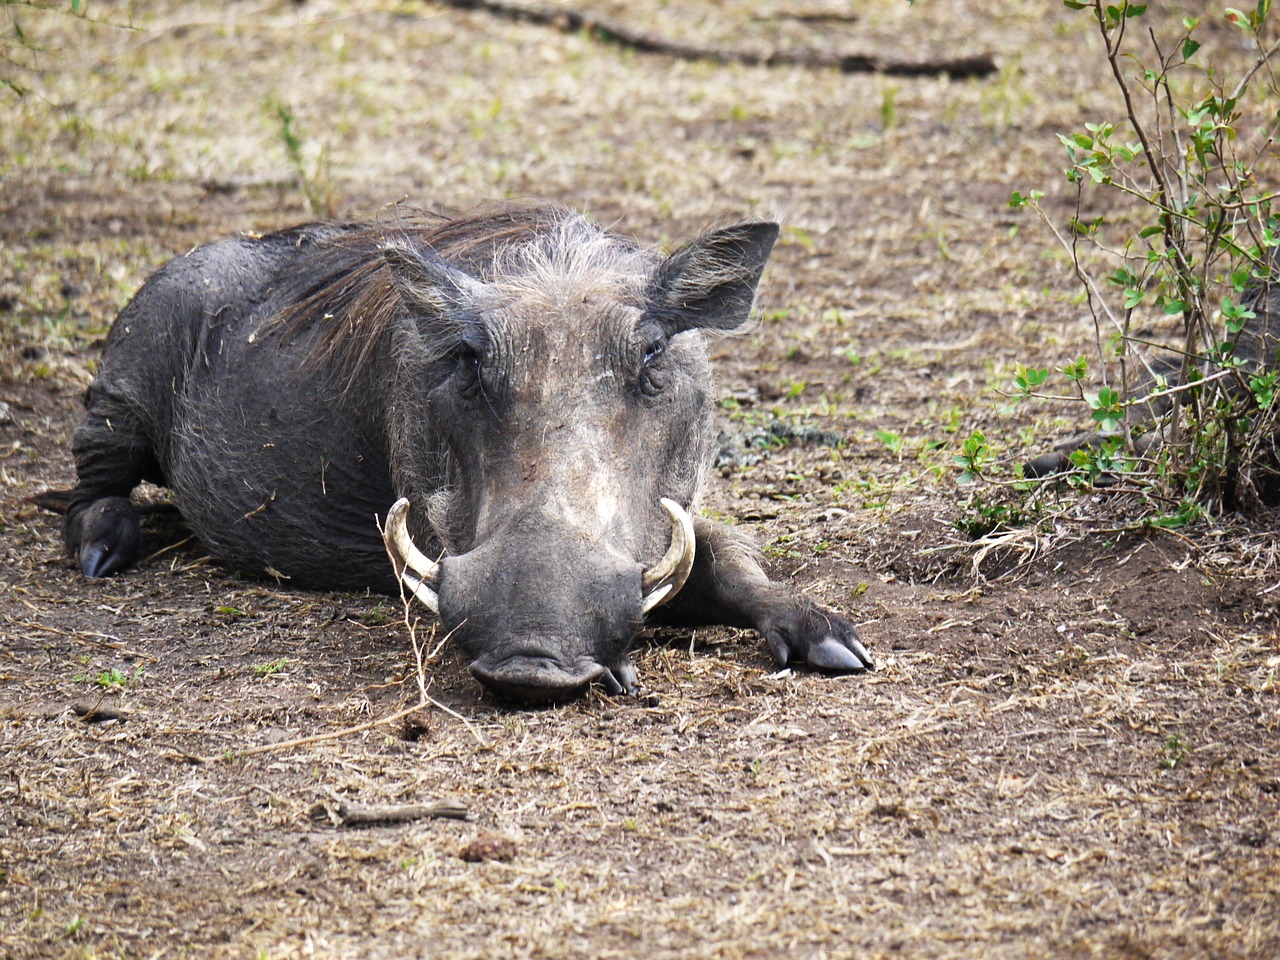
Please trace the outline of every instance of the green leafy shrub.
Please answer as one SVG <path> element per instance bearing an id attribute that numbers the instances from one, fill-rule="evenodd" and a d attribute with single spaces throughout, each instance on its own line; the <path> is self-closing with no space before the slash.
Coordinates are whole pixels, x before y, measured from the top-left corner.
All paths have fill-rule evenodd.
<path id="1" fill-rule="evenodd" d="M 1034 208 L 1068 252 L 1095 323 L 1096 365 L 1081 358 L 1054 373 L 1018 365 L 1012 387 L 1014 399 L 1071 399 L 1088 407 L 1095 434 L 1070 458 L 1074 467 L 1094 478 L 1121 472 L 1167 499 L 1195 501 L 1211 509 L 1245 509 L 1280 498 L 1277 455 L 1276 348 L 1280 331 L 1280 280 L 1277 276 L 1280 214 L 1275 212 L 1280 93 L 1273 61 L 1280 43 L 1272 37 L 1271 0 L 1259 0 L 1249 12 L 1227 7 L 1215 34 L 1199 19 L 1128 2 L 1064 0 L 1065 6 L 1093 20 L 1120 102 L 1120 116 L 1061 136 L 1069 162 L 1065 175 L 1075 192 L 1073 218 L 1057 224 L 1041 204 L 1044 192 L 1013 193 L 1011 206 Z M 1252 48 L 1251 62 L 1230 76 L 1205 56 L 1211 37 L 1221 45 L 1225 28 Z M 1181 319 L 1174 343 L 1151 344 L 1137 331 L 1159 315 Z"/>

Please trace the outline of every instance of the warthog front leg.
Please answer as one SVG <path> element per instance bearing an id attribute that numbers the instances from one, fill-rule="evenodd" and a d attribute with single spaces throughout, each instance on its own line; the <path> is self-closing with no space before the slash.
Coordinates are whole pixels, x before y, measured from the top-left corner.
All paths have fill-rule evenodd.
<path id="1" fill-rule="evenodd" d="M 139 557 L 143 542 L 138 510 L 130 499 L 131 490 L 144 479 L 162 483 L 163 477 L 152 452 L 147 425 L 139 419 L 132 405 L 99 384 L 88 390 L 86 416 L 76 432 L 73 444 L 78 480 L 61 527 L 65 543 L 87 577 L 108 577 L 132 565 Z"/>
<path id="2" fill-rule="evenodd" d="M 802 663 L 821 670 L 853 674 L 874 668 L 873 660 L 860 641 L 852 623 L 843 616 L 808 599 L 793 588 L 769 580 L 750 550 L 725 526 L 701 518 L 695 519 L 696 561 L 682 592 L 656 614 L 654 619 L 671 625 L 694 626 L 718 624 L 755 629 L 763 635 L 779 664 Z"/>

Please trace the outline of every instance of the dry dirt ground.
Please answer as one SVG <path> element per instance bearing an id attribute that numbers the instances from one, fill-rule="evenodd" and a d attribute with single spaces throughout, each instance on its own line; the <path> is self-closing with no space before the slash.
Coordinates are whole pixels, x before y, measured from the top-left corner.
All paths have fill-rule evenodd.
<path id="1" fill-rule="evenodd" d="M 1062 518 L 983 556 L 955 528 L 968 500 L 952 461 L 961 439 L 981 428 L 1007 466 L 1068 425 L 1071 410 L 1006 406 L 1013 362 L 1060 365 L 1092 335 L 1066 260 L 1033 217 L 1006 207 L 1012 189 L 1044 188 L 1050 210 L 1068 211 L 1056 133 L 1119 113 L 1085 18 L 1040 0 L 919 2 L 591 3 L 592 12 L 686 41 L 762 48 L 771 43 L 918 58 L 991 51 L 999 73 L 967 81 L 682 62 L 423 2 L 170 2 L 88 5 L 113 26 L 18 10 L 32 53 L 8 44 L 0 70 L 28 93 L 0 92 L 0 584 L 0 955 L 7 957 L 974 957 L 1280 957 L 1280 709 L 1273 518 L 1220 517 L 1180 531 L 1133 532 L 1134 501 L 1064 490 L 1049 497 Z M 459 209 L 487 197 L 559 199 L 653 243 L 680 239 L 708 224 L 767 213 L 786 220 L 752 336 L 716 344 L 723 429 L 737 447 L 710 478 L 704 508 L 753 532 L 778 575 L 854 616 L 880 668 L 862 679 L 777 672 L 758 637 L 724 629 L 646 637 L 636 658 L 646 695 L 522 711 L 489 699 L 447 648 L 421 674 L 436 705 L 394 722 L 358 728 L 419 702 L 419 674 L 398 600 L 296 591 L 239 578 L 210 561 L 176 521 L 155 517 L 145 563 L 110 582 L 86 582 L 63 556 L 55 521 L 23 498 L 73 481 L 68 445 L 100 336 L 140 281 L 162 261 L 207 239 L 309 219 L 317 207 L 345 217 L 373 217 L 390 202 Z M 328 815 L 340 803 L 417 803 L 439 798 L 466 804 L 472 818 L 351 827 Z M 1249 61 L 1236 31 L 1214 28 L 1206 52 L 1228 71 Z M 801 429 L 750 458 L 741 447 L 777 423 Z M 853 10 L 856 20 L 797 17 Z"/>

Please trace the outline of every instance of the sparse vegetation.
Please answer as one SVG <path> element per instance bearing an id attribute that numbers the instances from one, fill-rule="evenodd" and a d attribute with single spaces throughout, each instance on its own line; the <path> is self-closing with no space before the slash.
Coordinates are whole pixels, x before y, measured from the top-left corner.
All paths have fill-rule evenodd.
<path id="1" fill-rule="evenodd" d="M 91 673 L 85 674 L 79 674 L 73 677 L 74 682 L 86 684 L 95 684 L 104 690 L 121 690 L 137 685 L 144 676 L 145 671 L 142 666 L 137 666 L 131 674 L 115 666 L 100 672 L 96 676 Z"/>
<path id="2" fill-rule="evenodd" d="M 273 660 L 260 664 L 254 665 L 253 670 L 254 674 L 259 677 L 269 677 L 284 672 L 288 663 L 287 657 L 280 657 Z"/>
<path id="3" fill-rule="evenodd" d="M 318 218 L 333 218 L 336 213 L 334 196 L 330 182 L 325 148 L 321 147 L 309 169 L 305 156 L 305 145 L 292 107 L 285 103 L 273 100 L 267 103 L 278 122 L 279 136 L 289 162 L 297 178 L 297 183 L 305 198 L 312 214 Z"/>
<path id="4" fill-rule="evenodd" d="M 1159 769 L 1167 771 L 1177 768 L 1189 751 L 1191 746 L 1178 734 L 1171 734 L 1166 739 L 1159 753 L 1158 764 Z"/>

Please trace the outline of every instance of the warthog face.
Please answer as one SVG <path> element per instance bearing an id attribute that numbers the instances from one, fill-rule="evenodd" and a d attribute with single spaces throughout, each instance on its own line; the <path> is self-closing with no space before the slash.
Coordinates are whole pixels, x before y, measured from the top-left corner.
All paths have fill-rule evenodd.
<path id="1" fill-rule="evenodd" d="M 421 417 L 448 452 L 448 476 L 443 484 L 406 477 L 397 487 L 427 493 L 398 502 L 388 516 L 385 540 L 407 588 L 437 614 L 472 660 L 471 671 L 484 685 L 509 698 L 532 700 L 563 699 L 596 679 L 612 690 L 632 690 L 636 680 L 626 654 L 647 613 L 676 595 L 694 563 L 694 530 L 685 508 L 693 500 L 710 453 L 710 380 L 700 330 L 733 330 L 747 319 L 759 277 L 778 231 L 772 223 L 748 223 L 711 233 L 664 258 L 599 232 L 586 239 L 566 231 L 510 252 L 475 275 L 411 245 L 389 245 L 384 252 L 414 322 L 400 330 L 396 351 L 401 381 L 427 384 L 422 407 L 401 414 Z M 445 546 L 438 563 L 415 547 L 408 526 Z"/>

